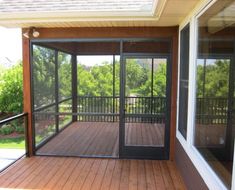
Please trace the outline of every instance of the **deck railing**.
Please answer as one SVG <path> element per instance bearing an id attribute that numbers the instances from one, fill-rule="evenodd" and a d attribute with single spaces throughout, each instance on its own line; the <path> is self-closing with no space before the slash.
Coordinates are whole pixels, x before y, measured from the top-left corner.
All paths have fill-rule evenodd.
<path id="1" fill-rule="evenodd" d="M 120 106 L 120 97 L 102 96 L 104 97 L 86 96 L 77 96 L 78 110 L 78 121 L 111 121 L 115 122 L 119 121 L 119 115 L 118 117 Z M 159 122 L 164 120 L 164 114 L 166 106 L 166 99 L 163 97 L 125 97 L 125 116 L 126 122 L 144 122 L 158 120 Z"/>
<path id="2" fill-rule="evenodd" d="M 119 114 L 120 97 L 112 97 L 106 96 L 102 97 L 86 96 L 78 96 L 78 116 L 80 112 L 80 116 L 78 117 L 79 121 L 119 121 L 119 117 L 114 114 Z M 136 122 L 151 121 L 164 122 L 165 117 L 166 101 L 165 97 L 136 97 L 125 97 L 125 110 L 126 122 Z M 196 122 L 199 124 L 227 124 L 228 104 L 228 98 L 197 98 L 197 109 Z"/>
<path id="3" fill-rule="evenodd" d="M 68 98 L 62 101 L 58 102 L 58 111 L 56 113 L 55 104 L 48 105 L 39 108 L 34 111 L 34 115 L 35 139 L 36 146 L 41 145 L 49 139 L 71 124 L 73 116 L 77 117 L 77 120 L 83 122 L 119 122 L 120 118 L 119 110 L 120 108 L 120 97 L 102 96 L 77 96 L 77 111 L 76 113 L 72 111 L 72 98 Z M 165 114 L 166 108 L 166 98 L 162 97 L 125 97 L 125 123 L 165 123 L 166 118 Z M 197 100 L 196 123 L 206 125 L 223 124 L 227 124 L 228 108 L 228 99 L 224 98 L 198 98 Z"/>
<path id="4" fill-rule="evenodd" d="M 96 122 L 98 121 L 119 122 L 120 97 L 104 96 L 77 96 L 77 113 L 72 113 L 72 102 L 71 98 L 65 101 L 59 102 L 59 113 L 55 113 L 55 115 L 78 115 L 78 121 L 92 121 Z M 125 118 L 126 122 L 141 122 L 146 121 L 152 122 L 152 121 L 160 123 L 165 121 L 166 97 L 136 97 L 125 97 Z M 199 124 L 227 124 L 228 108 L 228 98 L 197 98 L 196 117 L 196 122 Z M 56 105 L 52 104 L 35 110 L 38 114 L 38 111 L 43 112 L 47 115 L 54 115 L 50 111 L 51 107 Z"/>
<path id="5" fill-rule="evenodd" d="M 28 150 L 27 131 L 27 127 L 28 123 L 27 119 L 28 113 L 24 113 L 12 116 L 11 116 L 2 120 L 0 120 L 0 141 L 1 139 L 0 146 L 0 150 L 1 148 L 3 153 L 5 151 L 4 155 L 0 155 L 0 159 L 6 160 L 8 164 L 4 165 L 4 162 L 0 167 L 0 171 L 4 170 L 5 169 L 11 164 L 25 155 L 28 155 Z M 6 149 L 8 149 L 9 150 L 5 152 Z"/>

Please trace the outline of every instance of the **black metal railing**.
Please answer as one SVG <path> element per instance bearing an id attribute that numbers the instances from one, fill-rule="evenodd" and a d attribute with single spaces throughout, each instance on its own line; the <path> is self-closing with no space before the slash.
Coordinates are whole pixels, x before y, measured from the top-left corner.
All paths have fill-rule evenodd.
<path id="1" fill-rule="evenodd" d="M 106 121 L 119 122 L 120 97 L 105 96 L 77 96 L 78 110 L 78 121 Z M 165 118 L 166 98 L 162 97 L 140 97 L 134 96 L 136 97 L 125 97 L 125 122 L 151 122 L 153 121 L 164 122 Z"/>
<path id="2" fill-rule="evenodd" d="M 77 96 L 77 113 L 73 113 L 73 115 L 78 115 L 78 121 L 87 121 L 96 122 L 98 121 L 119 122 L 120 97 L 104 96 Z M 165 118 L 166 101 L 165 97 L 136 97 L 125 97 L 125 118 L 126 122 L 138 122 L 149 121 L 164 122 Z M 196 122 L 199 124 L 227 124 L 228 104 L 228 98 L 197 98 L 197 105 L 196 109 L 197 113 L 196 118 Z M 65 113 L 70 113 L 72 116 L 72 99 L 68 98 L 59 102 L 59 112 L 62 115 L 67 115 Z M 38 112 L 54 112 L 55 103 L 38 108 L 34 111 Z M 63 116 L 59 117 L 63 120 Z"/>
<path id="3" fill-rule="evenodd" d="M 119 122 L 120 118 L 119 110 L 120 108 L 120 97 L 104 96 L 77 96 L 77 111 L 75 114 L 72 110 L 72 98 L 67 98 L 59 102 L 59 105 L 52 104 L 36 109 L 33 113 L 34 117 L 35 135 L 35 140 L 36 146 L 56 135 L 61 130 L 72 122 L 72 117 L 76 116 L 78 121 L 85 122 Z M 166 101 L 166 97 L 125 97 L 125 122 L 130 123 L 165 123 Z M 196 123 L 209 125 L 220 124 L 226 124 L 228 115 L 228 99 L 224 98 L 197 98 L 196 119 Z M 55 107 L 57 106 L 59 108 L 57 113 Z"/>
<path id="4" fill-rule="evenodd" d="M 27 120 L 28 113 L 20 113 L 22 114 L 15 115 L 4 119 L 0 121 L 0 132 L 1 146 L 3 149 L 8 148 L 8 149 L 12 149 L 12 152 L 14 152 L 14 149 L 22 149 L 22 155 L 21 152 L 17 154 L 19 156 L 17 157 L 11 158 L 12 162 L 8 165 L 5 167 L 0 169 L 1 170 L 2 170 L 6 169 L 9 165 L 13 163 L 25 155 L 28 156 L 28 133 L 27 135 L 28 118 Z M 21 144 L 24 146 L 20 147 L 18 147 L 22 145 Z M 19 144 L 20 145 L 17 145 L 15 144 Z"/>

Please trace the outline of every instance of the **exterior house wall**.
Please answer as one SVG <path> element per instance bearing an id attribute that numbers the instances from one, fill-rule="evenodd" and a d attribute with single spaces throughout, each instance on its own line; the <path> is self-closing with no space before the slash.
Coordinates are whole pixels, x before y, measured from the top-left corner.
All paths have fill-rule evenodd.
<path id="1" fill-rule="evenodd" d="M 208 188 L 203 179 L 200 175 L 195 167 L 189 157 L 184 150 L 182 146 L 178 140 L 176 140 L 176 145 L 175 150 L 176 148 L 175 159 L 176 163 L 179 170 L 184 180 L 186 187 L 191 190 L 207 190 Z"/>

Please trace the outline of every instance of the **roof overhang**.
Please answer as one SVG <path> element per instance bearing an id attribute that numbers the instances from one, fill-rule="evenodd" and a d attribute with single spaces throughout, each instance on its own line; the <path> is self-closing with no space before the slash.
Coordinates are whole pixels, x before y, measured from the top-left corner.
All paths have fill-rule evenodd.
<path id="1" fill-rule="evenodd" d="M 172 9 L 176 8 L 171 5 L 172 1 L 174 3 L 176 2 L 169 0 L 152 0 L 151 8 L 132 10 L 125 9 L 115 10 L 110 9 L 108 10 L 80 10 L 78 11 L 74 10 L 64 11 L 66 10 L 48 11 L 42 10 L 31 12 L 33 11 L 8 11 L 10 12 L 0 10 L 0 26 L 11 27 L 18 27 L 25 28 L 33 26 L 38 27 L 95 27 L 118 26 L 173 26 L 178 25 L 182 18 L 181 12 L 183 8 L 180 8 L 176 10 L 177 14 L 173 9 L 173 13 L 171 15 Z M 178 1 L 179 6 L 186 4 L 185 8 L 189 11 L 193 8 L 198 1 L 194 0 L 186 2 L 182 0 Z M 167 9 L 166 5 L 170 6 L 170 11 Z M 168 10 L 166 14 L 162 15 L 166 9 Z"/>

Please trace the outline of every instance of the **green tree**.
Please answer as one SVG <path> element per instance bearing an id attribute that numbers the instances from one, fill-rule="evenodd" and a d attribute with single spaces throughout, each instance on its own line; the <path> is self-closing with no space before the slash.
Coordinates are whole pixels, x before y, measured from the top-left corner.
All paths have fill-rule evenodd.
<path id="1" fill-rule="evenodd" d="M 112 64 L 105 62 L 101 64 L 103 65 L 97 65 L 95 66 L 91 69 L 91 73 L 96 82 L 96 90 L 95 90 L 99 96 L 112 96 L 113 92 L 113 69 Z"/>
<path id="2" fill-rule="evenodd" d="M 19 63 L 12 67 L 3 71 L 0 76 L 0 112 L 9 113 L 21 113 L 23 110 L 23 77 L 22 64 L 20 61 Z"/>
<path id="3" fill-rule="evenodd" d="M 72 96 L 72 68 L 71 57 L 70 55 L 65 53 L 59 52 L 58 55 L 58 73 L 59 91 L 59 99 L 62 100 L 64 99 Z"/>
<path id="4" fill-rule="evenodd" d="M 160 63 L 157 69 L 153 71 L 153 96 L 164 97 L 165 97 L 166 93 L 166 63 Z M 148 78 L 137 90 L 138 94 L 144 96 L 151 96 L 151 92 L 152 84 L 151 74 L 149 70 Z"/>
<path id="5" fill-rule="evenodd" d="M 126 66 L 126 95 L 134 94 L 139 95 L 144 95 L 142 94 L 148 95 L 147 88 L 143 89 L 145 90 L 140 90 L 140 88 L 145 88 L 143 87 L 146 83 L 151 77 L 150 69 L 148 66 L 150 65 L 141 62 L 137 62 L 139 61 L 135 59 L 127 59 Z"/>
<path id="6" fill-rule="evenodd" d="M 52 103 L 55 101 L 55 51 L 50 49 L 39 46 L 34 45 L 33 48 L 33 74 L 34 94 L 34 101 L 35 107 L 38 107 Z"/>
<path id="7" fill-rule="evenodd" d="M 96 81 L 91 73 L 90 68 L 89 68 L 84 65 L 79 64 L 77 65 L 77 69 L 78 75 L 77 73 L 78 81 L 78 95 L 81 96 L 97 96 L 99 95 L 96 88 L 97 84 Z"/>

